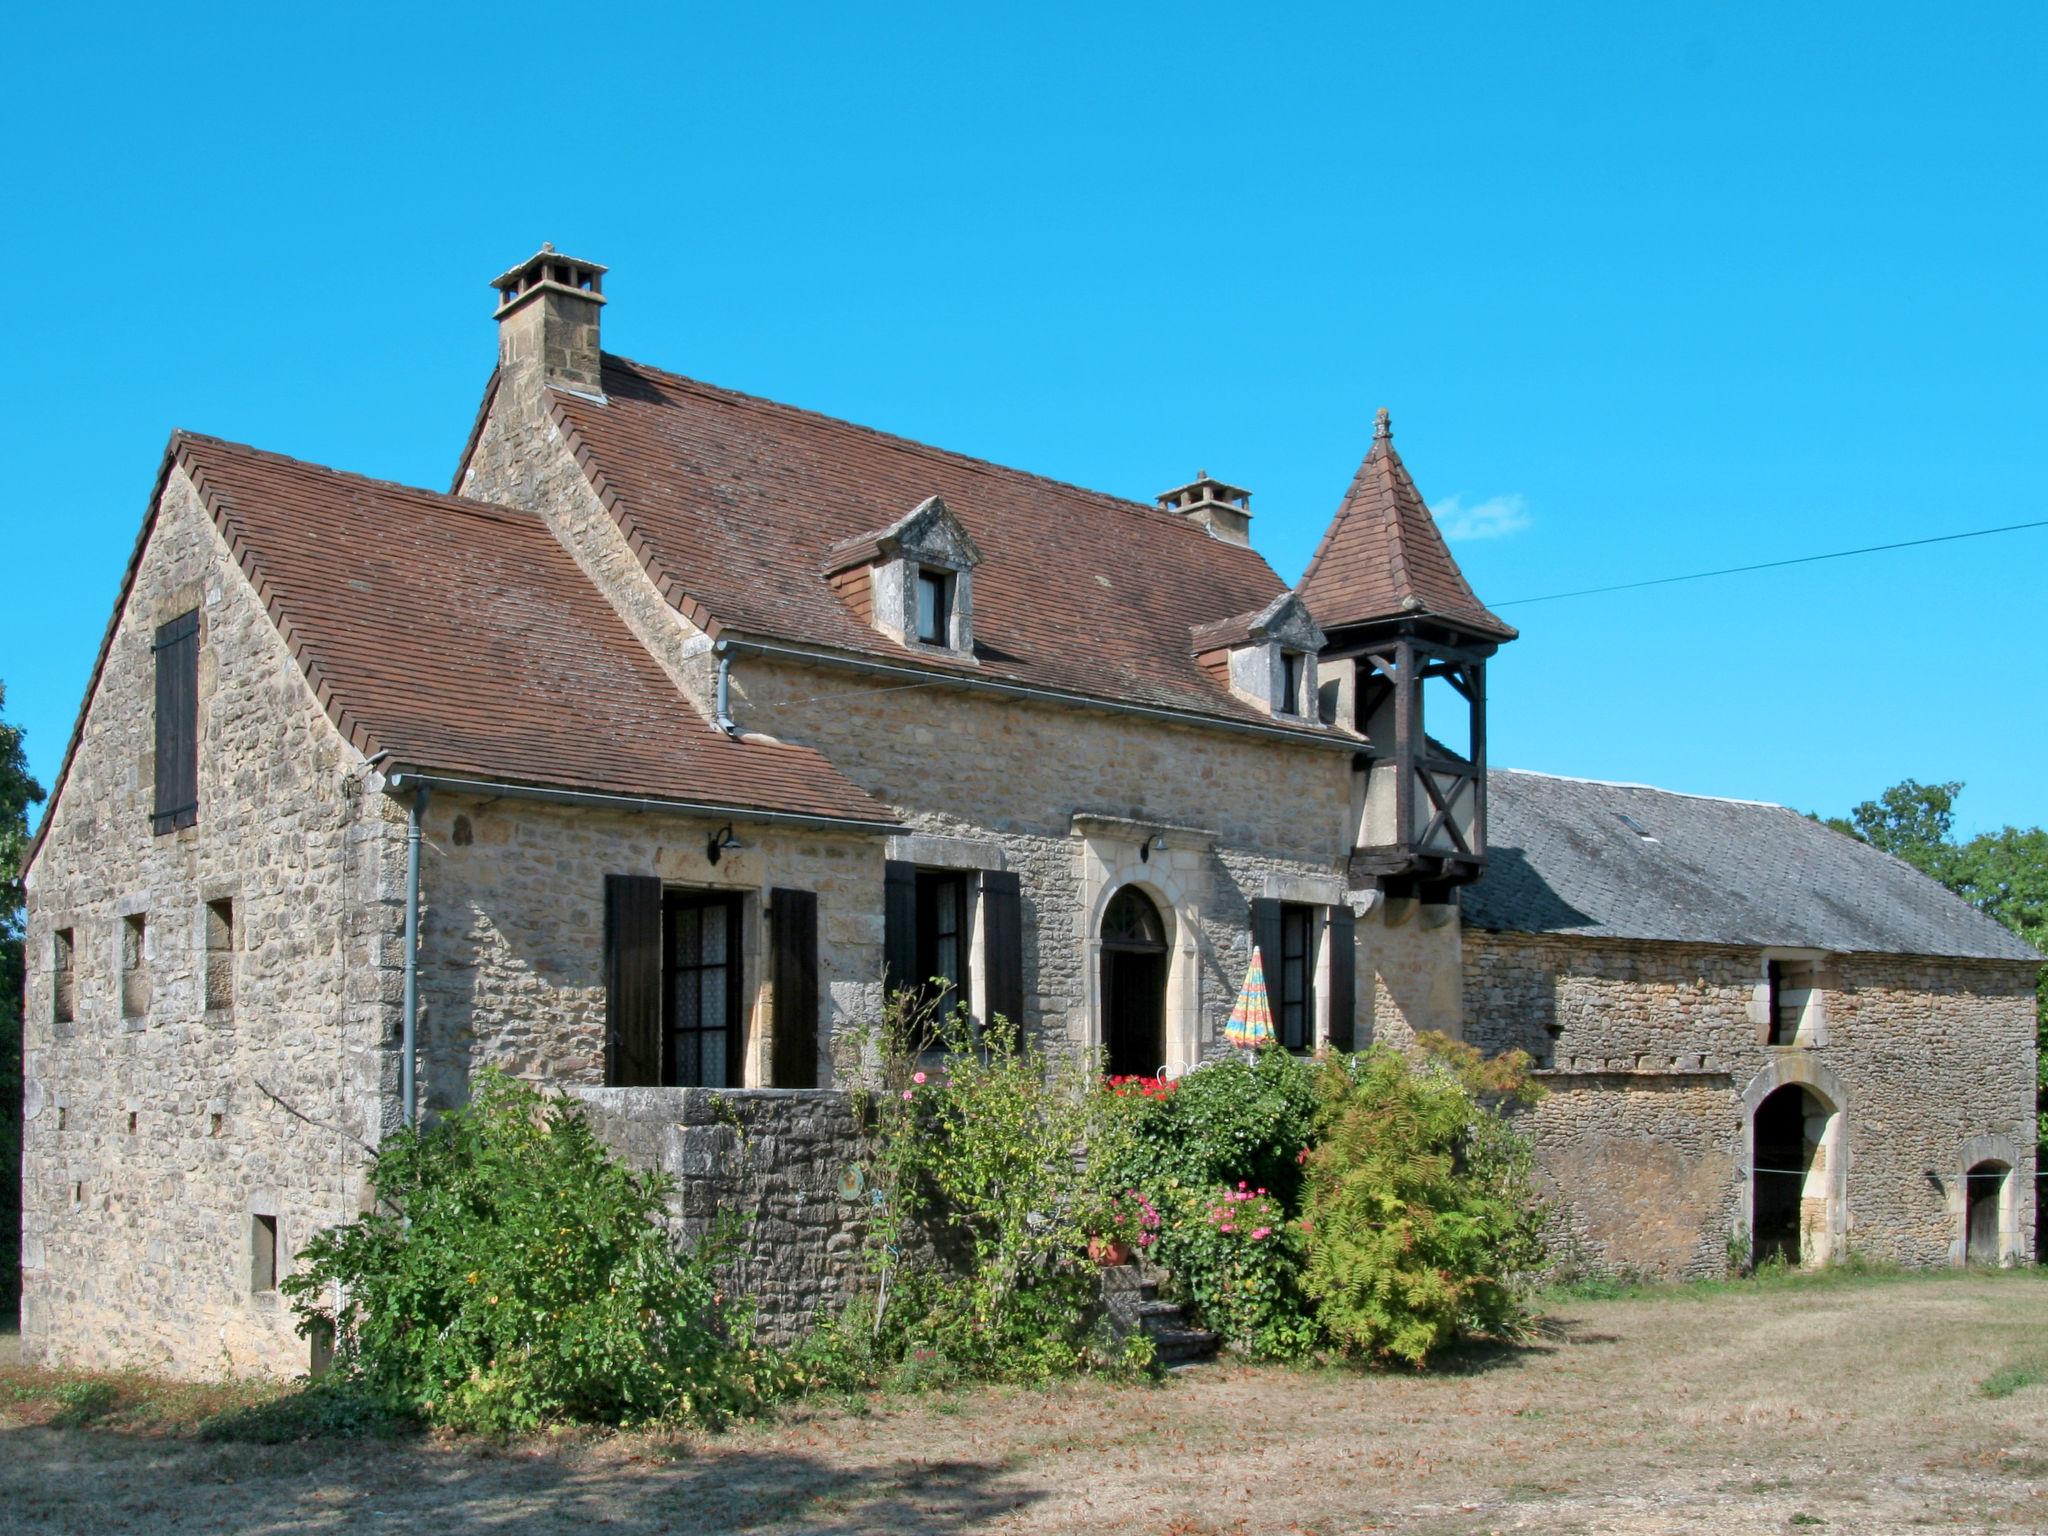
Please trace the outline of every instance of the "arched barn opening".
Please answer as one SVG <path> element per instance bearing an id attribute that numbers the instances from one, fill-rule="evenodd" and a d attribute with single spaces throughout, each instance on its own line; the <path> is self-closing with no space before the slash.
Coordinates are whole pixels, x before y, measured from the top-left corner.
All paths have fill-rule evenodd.
<path id="1" fill-rule="evenodd" d="M 1751 1227 L 1753 1260 L 1759 1264 L 1777 1259 L 1796 1266 L 1824 1263 L 1831 1255 L 1833 1183 L 1828 1169 L 1829 1133 L 1834 1112 L 1822 1097 L 1801 1084 L 1788 1084 L 1770 1093 L 1758 1106 L 1753 1117 Z"/>
<path id="2" fill-rule="evenodd" d="M 2012 1170 L 2003 1162 L 1983 1161 L 1970 1168 L 1967 1173 L 1965 1258 L 1968 1263 L 1997 1264 L 2004 1258 L 2003 1217 L 2007 1184 Z"/>

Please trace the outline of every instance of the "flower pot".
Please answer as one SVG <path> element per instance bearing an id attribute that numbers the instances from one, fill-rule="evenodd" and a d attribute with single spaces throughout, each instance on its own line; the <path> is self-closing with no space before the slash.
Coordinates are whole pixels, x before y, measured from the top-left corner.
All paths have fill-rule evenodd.
<path id="1" fill-rule="evenodd" d="M 1132 1254 L 1131 1246 L 1120 1238 L 1096 1237 L 1089 1240 L 1087 1250 L 1089 1258 L 1100 1267 L 1114 1267 L 1126 1264 L 1130 1261 Z"/>

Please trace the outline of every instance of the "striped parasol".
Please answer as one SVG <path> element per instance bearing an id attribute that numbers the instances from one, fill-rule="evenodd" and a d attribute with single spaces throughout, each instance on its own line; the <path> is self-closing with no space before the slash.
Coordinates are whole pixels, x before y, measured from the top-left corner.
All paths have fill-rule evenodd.
<path id="1" fill-rule="evenodd" d="M 1248 972 L 1225 1029 L 1226 1040 L 1234 1047 L 1254 1051 L 1275 1041 L 1275 1033 L 1259 947 L 1254 945 Z"/>

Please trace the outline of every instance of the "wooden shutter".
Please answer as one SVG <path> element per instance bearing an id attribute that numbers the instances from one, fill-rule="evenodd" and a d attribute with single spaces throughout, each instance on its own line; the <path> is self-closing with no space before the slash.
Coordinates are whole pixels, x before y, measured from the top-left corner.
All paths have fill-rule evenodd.
<path id="1" fill-rule="evenodd" d="M 659 1086 L 661 1081 L 662 957 L 663 886 L 658 877 L 606 875 L 605 880 L 605 948 L 608 1081 L 615 1086 Z"/>
<path id="2" fill-rule="evenodd" d="M 197 689 L 199 616 L 195 609 L 157 628 L 155 643 L 154 800 L 153 833 L 160 835 L 196 824 L 198 793 Z"/>
<path id="3" fill-rule="evenodd" d="M 769 910 L 773 1007 L 771 1085 L 780 1088 L 813 1088 L 817 1086 L 819 999 L 817 975 L 817 893 L 784 887 L 772 890 Z"/>
<path id="4" fill-rule="evenodd" d="M 1251 902 L 1251 939 L 1261 954 L 1269 997 L 1273 1002 L 1277 1019 L 1282 945 L 1281 903 L 1273 899 L 1259 898 Z"/>
<path id="5" fill-rule="evenodd" d="M 980 877 L 980 919 L 982 924 L 986 990 L 983 1006 L 983 1026 L 991 1025 L 998 1016 L 1020 1031 L 1024 1022 L 1023 941 L 1020 876 L 1011 871 L 984 871 Z"/>
<path id="6" fill-rule="evenodd" d="M 926 978 L 917 976 L 916 909 L 916 867 L 908 862 L 892 861 L 885 862 L 885 893 L 884 974 L 885 996 L 893 996 L 898 990 L 919 988 Z"/>
<path id="7" fill-rule="evenodd" d="M 1331 1049 L 1348 1052 L 1355 1050 L 1356 976 L 1355 915 L 1349 906 L 1340 904 L 1329 908 L 1328 941 L 1330 948 L 1328 1025 Z"/>

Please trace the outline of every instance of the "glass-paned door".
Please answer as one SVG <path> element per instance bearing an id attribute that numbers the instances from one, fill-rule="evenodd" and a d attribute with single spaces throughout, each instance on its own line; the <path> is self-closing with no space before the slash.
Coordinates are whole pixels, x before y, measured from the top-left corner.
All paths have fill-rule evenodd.
<path id="1" fill-rule="evenodd" d="M 732 896 L 671 892 L 665 898 L 663 1083 L 670 1086 L 741 1087 L 742 1047 L 740 1023 L 741 955 L 738 899 Z"/>

